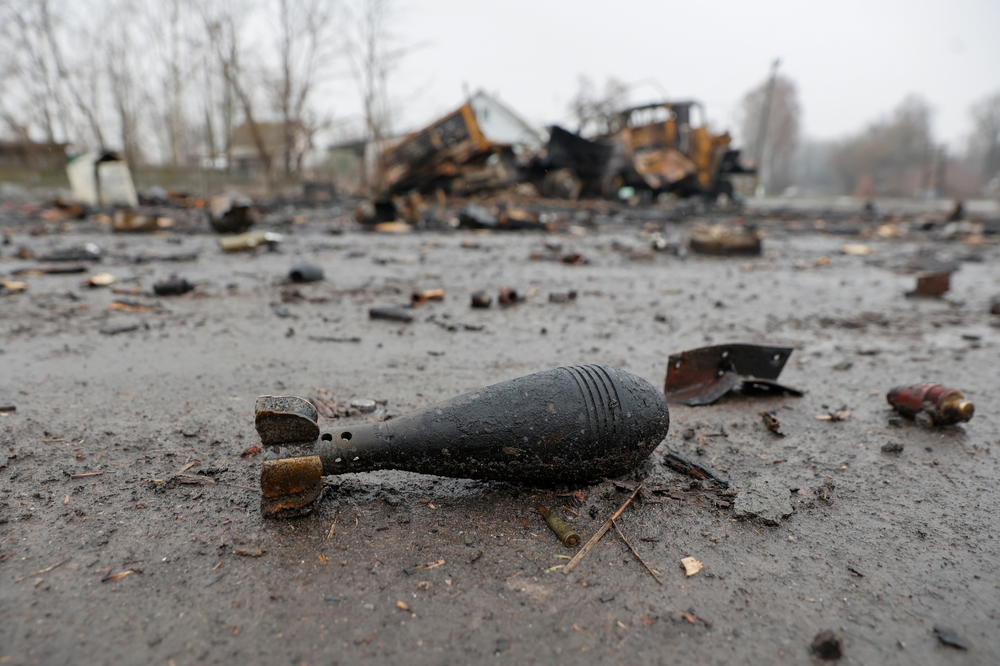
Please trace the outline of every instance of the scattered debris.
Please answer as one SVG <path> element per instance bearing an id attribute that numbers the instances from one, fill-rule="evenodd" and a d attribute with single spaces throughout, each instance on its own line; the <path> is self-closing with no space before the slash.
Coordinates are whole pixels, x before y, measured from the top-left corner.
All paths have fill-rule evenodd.
<path id="1" fill-rule="evenodd" d="M 781 430 L 781 424 L 778 418 L 771 412 L 761 411 L 759 413 L 766 428 L 773 434 L 779 437 L 784 437 L 785 435 Z"/>
<path id="2" fill-rule="evenodd" d="M 492 297 L 483 291 L 476 291 L 471 296 L 471 308 L 486 309 L 492 306 Z"/>
<path id="3" fill-rule="evenodd" d="M 562 574 L 569 574 L 601 539 L 614 524 L 614 522 L 624 511 L 639 493 L 644 486 L 640 482 L 620 507 L 608 518 L 588 541 L 566 565 L 562 570 Z"/>
<path id="4" fill-rule="evenodd" d="M 116 282 L 115 276 L 107 272 L 101 272 L 89 277 L 85 284 L 92 288 L 96 288 L 108 286 Z"/>
<path id="5" fill-rule="evenodd" d="M 359 411 L 362 413 L 373 413 L 377 408 L 377 403 L 375 400 L 367 399 L 353 399 L 350 403 L 350 407 Z"/>
<path id="6" fill-rule="evenodd" d="M 445 298 L 445 290 L 438 288 L 429 290 L 414 292 L 411 295 L 411 306 L 419 306 L 430 300 L 441 301 Z"/>
<path id="7" fill-rule="evenodd" d="M 283 238 L 280 234 L 272 232 L 256 231 L 219 239 L 220 248 L 225 252 L 251 251 L 263 246 L 267 247 L 270 250 L 274 250 L 282 242 Z"/>
<path id="8" fill-rule="evenodd" d="M 195 288 L 195 285 L 187 280 L 176 276 L 172 276 L 167 279 L 155 283 L 153 287 L 154 294 L 158 296 L 167 296 L 182 295 L 191 291 Z"/>
<path id="9" fill-rule="evenodd" d="M 86 243 L 80 246 L 59 249 L 39 257 L 38 260 L 42 262 L 55 263 L 67 262 L 100 261 L 103 255 L 101 248 L 94 243 Z"/>
<path id="10" fill-rule="evenodd" d="M 377 306 L 369 309 L 369 315 L 370 319 L 388 320 L 406 323 L 413 321 L 413 315 L 409 310 L 409 306 Z"/>
<path id="11" fill-rule="evenodd" d="M 218 233 L 244 233 L 257 222 L 257 214 L 252 203 L 246 196 L 235 195 L 219 195 L 211 199 L 208 210 L 208 217 L 211 228 Z"/>
<path id="12" fill-rule="evenodd" d="M 615 518 L 611 518 L 611 522 L 620 538 L 630 550 L 633 555 L 640 563 L 643 567 L 654 579 L 658 584 L 662 585 L 662 581 L 660 572 L 650 567 L 642 557 L 634 546 L 627 539 L 619 527 Z"/>
<path id="13" fill-rule="evenodd" d="M 884 444 L 881 448 L 881 452 L 889 454 L 900 454 L 904 449 L 904 444 L 897 442 L 891 442 Z"/>
<path id="14" fill-rule="evenodd" d="M 1000 295 L 992 297 L 990 304 L 990 310 L 989 310 L 992 315 L 1000 315 Z"/>
<path id="15" fill-rule="evenodd" d="M 395 603 L 395 606 L 399 609 L 408 612 L 412 611 L 410 607 L 405 601 L 400 600 Z"/>
<path id="16" fill-rule="evenodd" d="M 551 513 L 546 507 L 540 505 L 535 508 L 543 518 L 549 527 L 563 545 L 567 547 L 574 547 L 578 545 L 580 541 L 580 537 L 573 528 L 557 515 Z"/>
<path id="17" fill-rule="evenodd" d="M 115 582 L 135 573 L 142 573 L 142 569 L 135 568 L 131 568 L 116 573 L 107 575 L 101 579 L 101 583 Z"/>
<path id="18" fill-rule="evenodd" d="M 111 309 L 129 311 L 140 312 L 155 311 L 154 307 L 137 302 L 123 299 L 114 299 L 109 306 Z"/>
<path id="19" fill-rule="evenodd" d="M 312 341 L 321 342 L 346 343 L 360 343 L 362 339 L 357 336 L 317 336 L 311 335 L 307 338 Z"/>
<path id="20" fill-rule="evenodd" d="M 793 510 L 790 500 L 790 493 L 788 487 L 778 480 L 760 477 L 750 481 L 745 488 L 740 491 L 733 502 L 734 516 L 740 519 L 759 519 L 764 525 L 778 525 L 782 519 L 792 514 Z"/>
<path id="21" fill-rule="evenodd" d="M 0 413 L 11 413 L 16 412 L 16 405 L 10 404 L 0 404 Z"/>
<path id="22" fill-rule="evenodd" d="M 681 564 L 685 571 L 686 576 L 689 577 L 694 575 L 701 571 L 704 567 L 703 563 L 695 558 L 688 556 L 690 557 L 685 557 L 680 560 Z"/>
<path id="23" fill-rule="evenodd" d="M 712 404 L 728 393 L 734 391 L 749 395 L 767 395 L 784 394 L 800 397 L 803 391 L 780 384 L 776 381 L 793 350 L 792 348 L 742 344 L 729 344 L 697 348 L 669 356 L 664 391 L 668 401 L 693 406 Z"/>
<path id="24" fill-rule="evenodd" d="M 12 281 L 0 279 L 0 294 L 10 294 L 24 292 L 27 288 L 27 283 L 22 281 Z"/>
<path id="25" fill-rule="evenodd" d="M 240 456 L 244 458 L 250 457 L 254 457 L 261 453 L 262 449 L 260 445 L 254 445 L 247 448 L 241 452 Z"/>
<path id="26" fill-rule="evenodd" d="M 816 634 L 811 644 L 810 649 L 813 654 L 820 659 L 825 660 L 839 660 L 843 655 L 843 638 L 837 633 L 830 630 L 825 630 Z"/>
<path id="27" fill-rule="evenodd" d="M 306 283 L 320 281 L 324 279 L 324 272 L 322 268 L 314 263 L 304 262 L 293 266 L 289 272 L 289 281 L 296 283 Z"/>
<path id="28" fill-rule="evenodd" d="M 924 383 L 895 387 L 887 393 L 887 402 L 898 412 L 909 419 L 928 418 L 935 426 L 952 425 L 969 421 L 973 416 L 975 411 L 974 404 L 965 398 L 963 392 L 935 383 Z"/>
<path id="29" fill-rule="evenodd" d="M 850 419 L 852 415 L 851 411 L 845 408 L 840 408 L 842 409 L 827 412 L 822 414 L 815 415 L 816 420 L 834 422 L 842 422 Z"/>
<path id="30" fill-rule="evenodd" d="M 236 556 L 258 558 L 267 553 L 267 551 L 259 547 L 240 547 L 233 550 Z"/>
<path id="31" fill-rule="evenodd" d="M 675 453 L 667 451 L 663 458 L 663 462 L 672 469 L 680 473 L 702 480 L 710 480 L 716 483 L 723 488 L 728 488 L 729 481 L 709 468 L 705 466 L 682 457 Z"/>
<path id="32" fill-rule="evenodd" d="M 953 269 L 938 271 L 924 273 L 917 276 L 916 281 L 915 289 L 905 294 L 909 297 L 921 297 L 938 298 L 950 290 L 950 281 Z"/>
<path id="33" fill-rule="evenodd" d="M 577 293 L 574 289 L 566 292 L 555 292 L 549 293 L 548 298 L 550 303 L 562 304 L 575 301 L 577 297 Z"/>
<path id="34" fill-rule="evenodd" d="M 969 650 L 970 644 L 954 630 L 943 626 L 937 625 L 933 627 L 933 633 L 941 644 L 961 650 Z"/>
<path id="35" fill-rule="evenodd" d="M 850 244 L 846 244 L 842 246 L 841 251 L 843 254 L 853 256 L 866 256 L 872 254 L 873 250 L 868 244 L 852 243 Z"/>
<path id="36" fill-rule="evenodd" d="M 503 307 L 507 307 L 524 301 L 524 297 L 520 295 L 516 289 L 504 286 L 499 288 L 498 304 Z"/>
<path id="37" fill-rule="evenodd" d="M 114 327 L 109 327 L 100 329 L 99 332 L 104 335 L 114 336 L 115 335 L 137 331 L 141 328 L 140 324 L 131 324 L 127 325 L 123 325 Z"/>
<path id="38" fill-rule="evenodd" d="M 699 254 L 733 256 L 739 255 L 750 256 L 760 255 L 762 251 L 761 235 L 757 230 L 746 226 L 731 226 L 716 224 L 714 225 L 699 225 L 692 228 L 689 245 L 691 251 Z"/>
<path id="39" fill-rule="evenodd" d="M 150 215 L 144 215 L 132 209 L 119 209 L 114 212 L 112 219 L 112 229 L 116 232 L 144 232 L 155 231 L 161 229 L 167 229 L 173 226 L 173 221 L 169 218 Z"/>

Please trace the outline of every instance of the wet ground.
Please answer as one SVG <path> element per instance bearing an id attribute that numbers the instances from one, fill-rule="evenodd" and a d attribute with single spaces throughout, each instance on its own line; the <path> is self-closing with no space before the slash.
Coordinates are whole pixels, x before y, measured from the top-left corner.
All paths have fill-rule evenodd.
<path id="1" fill-rule="evenodd" d="M 1000 332 L 986 302 L 1000 290 L 1000 246 L 896 239 L 873 241 L 869 257 L 839 254 L 846 237 L 773 229 L 761 258 L 629 257 L 620 245 L 646 247 L 634 228 L 553 237 L 591 260 L 582 266 L 527 260 L 549 237 L 537 234 L 325 235 L 319 229 L 289 234 L 279 253 L 222 255 L 212 235 L 114 236 L 101 232 L 37 237 L 18 234 L 0 254 L 0 275 L 37 263 L 12 258 L 14 246 L 44 250 L 92 240 L 113 253 L 202 251 L 198 262 L 135 264 L 109 257 L 90 268 L 115 273 L 118 287 L 148 289 L 173 271 L 199 284 L 190 295 L 166 298 L 82 288 L 82 275 L 28 277 L 28 291 L 0 297 L 0 404 L 17 406 L 0 417 L 0 663 L 355 663 L 363 658 L 400 663 L 809 663 L 812 637 L 826 629 L 842 634 L 847 664 L 990 664 L 1000 659 L 1000 545 L 998 541 L 1000 414 Z M 583 487 L 582 505 L 566 494 L 576 488 L 539 489 L 391 472 L 328 477 L 325 496 L 311 517 L 266 521 L 259 515 L 259 456 L 240 456 L 257 443 L 252 410 L 258 394 L 298 394 L 325 402 L 322 429 L 369 418 L 345 408 L 354 397 L 385 400 L 383 417 L 402 414 L 476 387 L 563 364 L 593 362 L 623 367 L 661 387 L 669 353 L 723 341 L 786 344 L 796 348 L 781 379 L 808 392 L 803 398 L 729 398 L 707 408 L 673 407 L 670 435 L 644 467 L 625 477 Z M 893 418 L 883 396 L 892 385 L 930 379 L 958 386 L 977 404 L 976 418 L 962 428 L 932 429 Z M 677 473 L 661 462 L 668 449 L 729 475 L 736 493 L 758 477 L 788 488 L 794 513 L 774 527 L 733 517 L 734 495 Z M 548 505 L 587 539 L 641 480 L 647 488 L 618 521 L 624 534 L 663 579 L 657 585 L 612 530 L 569 576 L 560 571 L 573 551 L 560 545 L 533 509 Z M 963 263 L 945 300 L 907 299 L 914 275 L 895 271 L 925 248 Z M 410 324 L 368 320 L 368 307 L 406 301 L 413 289 L 445 288 L 445 302 L 426 304 Z M 469 293 L 503 285 L 529 292 L 529 301 L 510 309 L 470 310 Z M 322 265 L 326 281 L 290 287 L 282 282 L 289 267 L 302 258 Z M 786 437 L 773 436 L 761 422 L 761 410 L 775 411 Z M 933 627 L 955 631 L 968 650 L 942 645 Z M 110 309 L 115 298 L 156 306 L 152 312 Z M 679 561 L 688 556 L 704 562 L 704 570 L 687 578 Z M 549 292 L 577 290 L 575 303 L 550 304 Z M 849 410 L 845 422 L 817 420 L 830 411 Z"/>

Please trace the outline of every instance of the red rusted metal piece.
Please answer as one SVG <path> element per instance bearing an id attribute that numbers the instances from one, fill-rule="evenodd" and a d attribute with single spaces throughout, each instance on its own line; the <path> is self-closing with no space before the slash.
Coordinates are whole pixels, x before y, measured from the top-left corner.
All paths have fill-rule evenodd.
<path id="1" fill-rule="evenodd" d="M 793 350 L 793 348 L 744 344 L 730 344 L 698 348 L 671 355 L 669 359 L 665 383 L 665 392 L 668 402 L 697 406 L 711 404 L 733 390 L 749 394 L 787 394 L 795 396 L 803 396 L 803 391 L 780 384 L 776 381 Z"/>
<path id="2" fill-rule="evenodd" d="M 905 386 L 897 386 L 887 393 L 887 402 L 899 413 L 909 418 L 916 418 L 923 413 L 936 425 L 951 425 L 968 421 L 973 417 L 975 409 L 973 403 L 965 398 L 963 392 L 935 383 L 924 383 Z"/>

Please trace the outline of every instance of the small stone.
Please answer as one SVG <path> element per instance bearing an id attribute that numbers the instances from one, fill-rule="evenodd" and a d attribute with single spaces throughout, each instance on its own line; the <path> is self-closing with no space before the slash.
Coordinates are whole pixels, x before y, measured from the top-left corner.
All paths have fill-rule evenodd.
<path id="1" fill-rule="evenodd" d="M 377 407 L 376 401 L 368 399 L 353 399 L 350 404 L 351 407 L 360 411 L 363 413 L 369 413 L 374 412 Z"/>
<path id="2" fill-rule="evenodd" d="M 889 454 L 900 454 L 904 449 L 904 445 L 898 442 L 891 442 L 884 444 L 881 448 L 881 452 Z"/>
<path id="3" fill-rule="evenodd" d="M 758 478 L 751 481 L 736 497 L 733 504 L 735 518 L 744 519 L 758 519 L 766 525 L 778 525 L 781 519 L 793 514 L 789 490 L 782 482 L 766 478 Z"/>
<path id="4" fill-rule="evenodd" d="M 835 632 L 829 630 L 825 630 L 818 633 L 814 638 L 811 645 L 811 651 L 819 658 L 825 660 L 839 660 L 843 655 L 843 640 L 841 636 Z"/>
<path id="5" fill-rule="evenodd" d="M 961 650 L 969 650 L 969 644 L 954 630 L 946 627 L 938 626 L 934 626 L 933 632 L 941 644 Z"/>

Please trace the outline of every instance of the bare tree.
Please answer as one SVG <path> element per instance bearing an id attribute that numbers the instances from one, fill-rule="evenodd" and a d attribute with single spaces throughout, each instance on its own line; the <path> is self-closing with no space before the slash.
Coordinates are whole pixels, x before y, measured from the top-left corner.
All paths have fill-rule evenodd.
<path id="1" fill-rule="evenodd" d="M 569 111 L 577 126 L 576 131 L 581 134 L 588 130 L 593 134 L 604 134 L 612 131 L 608 120 L 629 104 L 629 86 L 615 77 L 608 77 L 604 84 L 603 91 L 599 92 L 591 79 L 582 74 L 578 80 L 577 91 L 569 103 Z"/>
<path id="2" fill-rule="evenodd" d="M 984 185 L 994 179 L 1000 177 L 1000 90 L 978 101 L 971 109 L 970 113 L 973 123 L 973 129 L 968 141 L 967 153 L 972 165 L 979 172 L 980 182 Z"/>
<path id="3" fill-rule="evenodd" d="M 236 13 L 217 6 L 215 12 L 204 11 L 202 15 L 208 41 L 214 48 L 214 53 L 223 75 L 243 113 L 244 121 L 248 128 L 262 164 L 265 179 L 269 187 L 273 184 L 273 156 L 259 121 L 248 73 L 244 65 L 244 50 L 239 22 Z"/>
<path id="4" fill-rule="evenodd" d="M 333 4 L 327 0 L 277 0 L 276 5 L 278 30 L 277 41 L 277 74 L 272 85 L 274 104 L 280 114 L 282 134 L 282 163 L 285 174 L 289 175 L 300 166 L 304 150 L 300 138 L 305 137 L 307 145 L 311 142 L 311 137 L 323 122 L 316 117 L 306 117 L 310 101 L 320 78 L 328 73 L 324 67 L 332 56 L 336 38 L 333 33 L 334 17 Z"/>
<path id="5" fill-rule="evenodd" d="M 761 183 L 767 191 L 777 192 L 783 190 L 793 183 L 793 166 L 799 140 L 801 109 L 798 98 L 797 86 L 789 77 L 774 75 L 770 105 L 768 105 L 769 88 L 772 84 L 770 78 L 744 94 L 742 105 L 742 140 L 746 146 L 758 146 L 759 164 Z"/>
<path id="6" fill-rule="evenodd" d="M 843 141 L 834 149 L 831 159 L 845 191 L 852 191 L 863 196 L 882 195 L 915 196 L 933 187 L 937 180 L 936 167 L 938 151 L 930 127 L 931 109 L 922 98 L 911 95 L 904 99 L 888 118 L 873 123 L 860 133 Z"/>
<path id="7" fill-rule="evenodd" d="M 379 156 L 374 183 L 363 183 L 363 187 L 377 187 L 381 181 L 381 154 L 385 140 L 391 133 L 390 101 L 388 87 L 389 77 L 403 55 L 409 51 L 409 47 L 388 48 L 394 40 L 391 29 L 393 7 L 392 0 L 355 0 L 348 46 L 351 69 L 361 97 L 366 139 L 374 145 Z"/>

